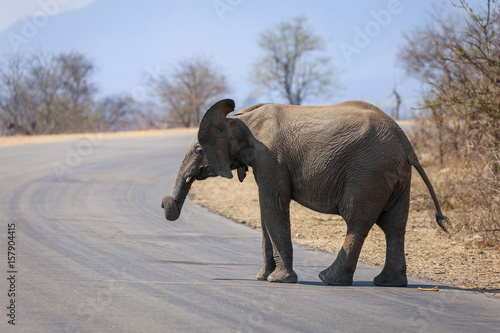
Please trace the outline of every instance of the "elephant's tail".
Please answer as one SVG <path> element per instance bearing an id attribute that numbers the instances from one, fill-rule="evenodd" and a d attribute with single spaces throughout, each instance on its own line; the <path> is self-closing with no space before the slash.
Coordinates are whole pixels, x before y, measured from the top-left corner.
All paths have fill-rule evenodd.
<path id="1" fill-rule="evenodd" d="M 449 219 L 441 212 L 440 206 L 432 185 L 428 177 L 420 163 L 416 154 L 408 138 L 402 129 L 398 126 L 399 137 L 402 141 L 405 148 L 408 161 L 411 165 L 413 165 L 420 175 L 427 187 L 430 193 L 436 209 L 436 222 L 446 233 L 450 233 L 446 227 L 451 226 Z"/>
<path id="2" fill-rule="evenodd" d="M 449 220 L 441 211 L 440 206 L 432 185 L 422 166 L 421 166 L 415 153 L 412 148 L 412 152 L 410 155 L 409 162 L 413 165 L 420 175 L 427 187 L 430 193 L 436 209 L 436 220 L 438 225 L 447 233 L 449 233 L 447 227 L 451 225 Z"/>

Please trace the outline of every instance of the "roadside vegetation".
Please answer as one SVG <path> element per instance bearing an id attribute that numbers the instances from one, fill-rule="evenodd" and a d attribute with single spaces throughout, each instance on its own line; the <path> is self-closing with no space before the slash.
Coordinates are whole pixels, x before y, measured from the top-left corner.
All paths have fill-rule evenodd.
<path id="1" fill-rule="evenodd" d="M 454 225 L 453 234 L 486 246 L 498 246 L 500 235 L 500 30 L 500 8 L 492 1 L 487 1 L 487 7 L 480 10 L 471 8 L 464 0 L 459 5 L 467 14 L 467 20 L 463 21 L 450 17 L 433 16 L 430 24 L 407 34 L 405 42 L 400 49 L 399 60 L 409 75 L 416 77 L 424 84 L 423 96 L 425 101 L 416 117 L 418 126 L 410 139 L 427 169 L 432 170 L 445 209 L 451 212 L 449 216 Z M 413 192 L 426 207 L 432 207 L 423 187 Z"/>

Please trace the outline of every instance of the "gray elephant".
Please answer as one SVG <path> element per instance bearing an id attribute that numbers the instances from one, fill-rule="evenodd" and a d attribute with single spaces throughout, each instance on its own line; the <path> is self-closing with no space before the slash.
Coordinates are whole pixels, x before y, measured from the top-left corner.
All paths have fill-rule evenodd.
<path id="1" fill-rule="evenodd" d="M 374 280 L 376 286 L 407 286 L 404 238 L 410 199 L 411 167 L 414 166 L 426 184 L 435 205 L 437 223 L 445 231 L 448 220 L 441 212 L 434 190 L 405 134 L 395 121 L 374 105 L 360 101 L 349 101 L 329 106 L 299 106 L 272 104 L 257 104 L 246 108 L 229 117 L 226 116 L 235 108 L 234 100 L 226 99 L 215 103 L 205 114 L 200 124 L 198 135 L 192 142 L 180 167 L 172 196 L 163 197 L 162 207 L 168 220 L 177 219 L 193 181 L 215 176 L 232 178 L 232 170 L 236 169 L 239 180 L 243 181 L 250 165 L 259 188 L 264 263 L 256 278 L 273 282 L 297 282 L 297 275 L 294 271 L 289 212 L 290 201 L 294 200 L 304 206 L 322 213 L 337 214 L 343 217 L 347 225 L 345 241 L 334 263 L 319 274 L 320 279 L 330 285 L 351 285 L 362 245 L 372 226 L 376 223 L 385 233 L 387 248 L 384 269 Z"/>

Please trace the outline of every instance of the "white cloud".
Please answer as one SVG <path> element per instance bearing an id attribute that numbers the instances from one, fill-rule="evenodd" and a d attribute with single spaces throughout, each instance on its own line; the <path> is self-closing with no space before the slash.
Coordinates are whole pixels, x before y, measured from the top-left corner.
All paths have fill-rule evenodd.
<path id="1" fill-rule="evenodd" d="M 96 0 L 25 0 L 21 1 L 17 0 L 0 0 L 0 8 L 3 8 L 0 12 L 0 32 L 5 30 L 18 21 L 26 17 L 28 18 L 39 17 L 40 19 L 53 17 L 67 11 L 81 9 Z"/>

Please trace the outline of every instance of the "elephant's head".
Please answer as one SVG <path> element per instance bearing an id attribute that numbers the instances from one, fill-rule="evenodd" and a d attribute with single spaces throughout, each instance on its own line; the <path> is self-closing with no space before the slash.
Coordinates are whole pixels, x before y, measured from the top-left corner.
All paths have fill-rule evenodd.
<path id="1" fill-rule="evenodd" d="M 209 109 L 204 116 L 200 124 L 198 136 L 193 139 L 190 145 L 179 170 L 172 196 L 165 196 L 162 201 L 162 207 L 165 211 L 165 218 L 172 221 L 178 219 L 184 202 L 191 186 L 195 180 L 203 180 L 209 177 L 221 176 L 229 179 L 233 177 L 231 170 L 237 168 L 240 181 L 243 180 L 247 167 L 234 159 L 231 149 L 235 145 L 231 141 L 229 132 L 230 122 L 226 117 L 235 107 L 234 101 L 230 99 L 226 99 L 218 102 Z"/>

